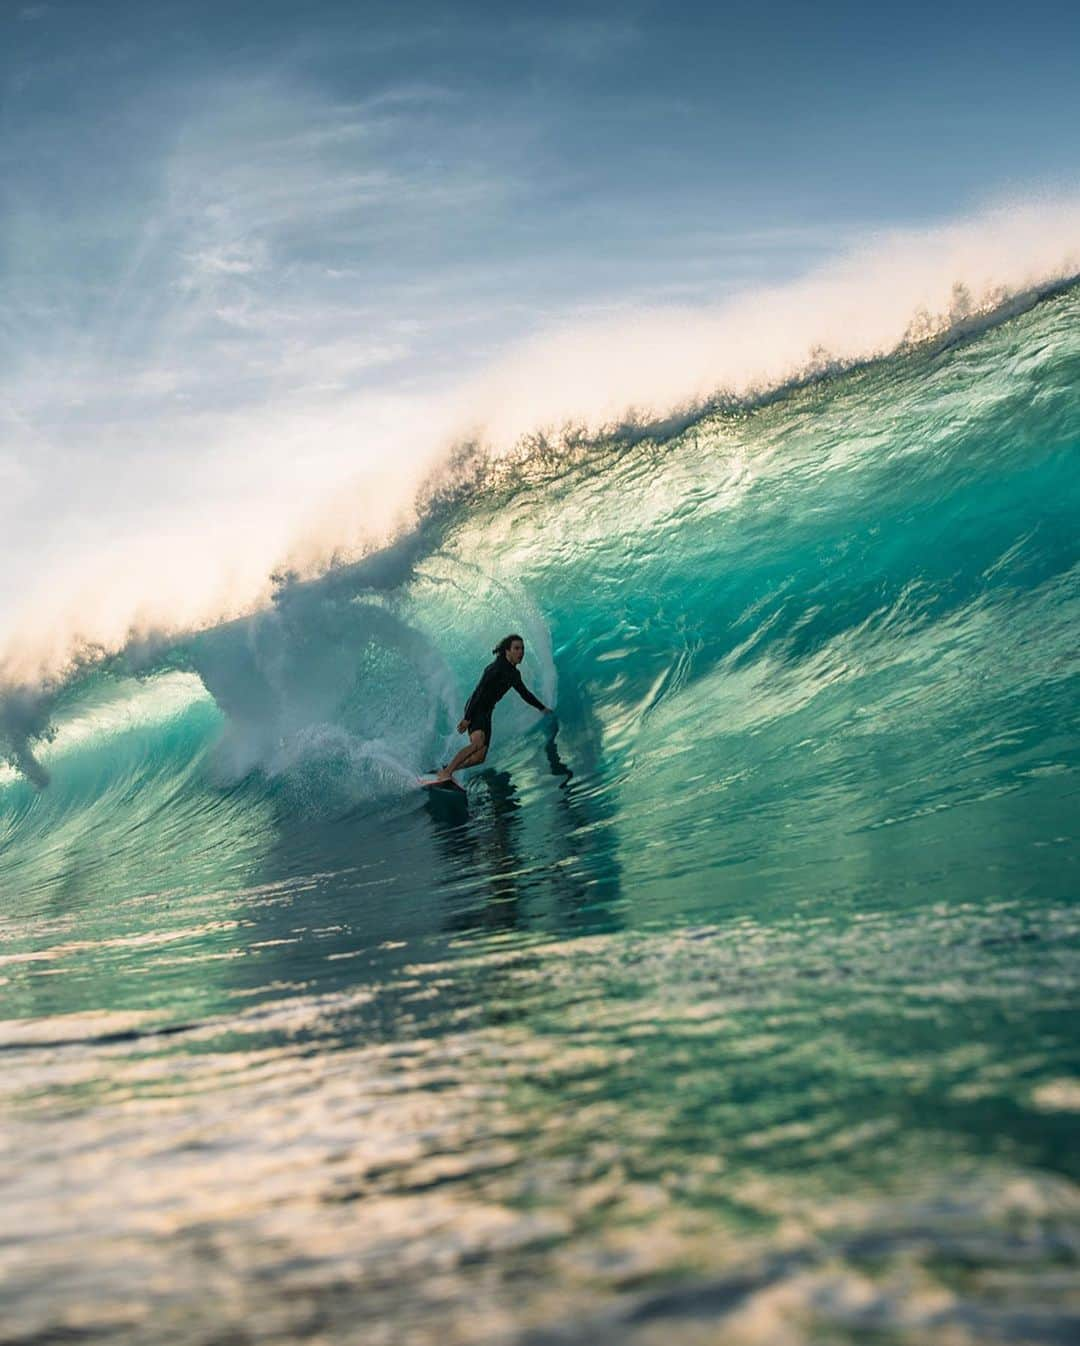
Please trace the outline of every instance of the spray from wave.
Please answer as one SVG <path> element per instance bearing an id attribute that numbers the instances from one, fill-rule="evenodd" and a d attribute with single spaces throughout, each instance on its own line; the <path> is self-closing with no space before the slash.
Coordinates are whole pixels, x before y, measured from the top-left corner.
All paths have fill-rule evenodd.
<path id="1" fill-rule="evenodd" d="M 308 409 L 226 428 L 216 456 L 228 468 L 231 489 L 216 499 L 213 458 L 199 445 L 205 487 L 198 510 L 170 514 L 158 499 L 147 528 L 88 551 L 76 538 L 30 584 L 6 616 L 7 633 L 0 654 L 0 682 L 20 691 L 4 713 L 9 735 L 25 738 L 36 717 L 26 688 L 55 687 L 90 660 L 255 610 L 272 599 L 276 572 L 306 578 L 363 555 L 423 524 L 423 512 L 463 470 L 462 445 L 479 445 L 487 458 L 512 460 L 571 433 L 579 442 L 626 423 L 678 425 L 711 399 L 752 399 L 814 374 L 845 368 L 921 342 L 948 340 L 1010 315 L 1067 281 L 1080 270 L 1080 202 L 1061 198 L 997 209 L 947 228 L 885 235 L 795 284 L 739 297 L 716 312 L 632 312 L 535 337 L 494 368 L 455 393 L 413 401 L 352 399 L 317 414 Z M 294 472 L 283 490 L 260 471 L 260 442 L 301 446 L 351 436 L 368 465 L 354 478 L 340 481 L 341 455 L 332 457 L 333 480 L 315 474 L 299 486 Z M 234 479 L 238 460 L 251 476 L 246 498 Z M 133 515 L 145 507 L 133 498 Z"/>

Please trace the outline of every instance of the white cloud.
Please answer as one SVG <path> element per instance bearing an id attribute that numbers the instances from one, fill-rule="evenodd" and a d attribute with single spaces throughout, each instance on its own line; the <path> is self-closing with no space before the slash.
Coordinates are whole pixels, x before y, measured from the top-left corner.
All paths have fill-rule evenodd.
<path id="1" fill-rule="evenodd" d="M 258 242 L 239 241 L 231 245 L 227 244 L 217 248 L 206 248 L 187 257 L 193 277 L 211 277 L 225 275 L 247 275 L 264 268 L 266 264 L 266 247 Z"/>

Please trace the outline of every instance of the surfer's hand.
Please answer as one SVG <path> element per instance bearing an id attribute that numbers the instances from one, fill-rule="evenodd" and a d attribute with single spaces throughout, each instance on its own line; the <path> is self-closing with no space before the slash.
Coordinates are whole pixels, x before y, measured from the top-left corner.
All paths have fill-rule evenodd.
<path id="1" fill-rule="evenodd" d="M 462 718 L 457 727 L 457 733 L 463 734 L 468 732 L 469 722 Z"/>

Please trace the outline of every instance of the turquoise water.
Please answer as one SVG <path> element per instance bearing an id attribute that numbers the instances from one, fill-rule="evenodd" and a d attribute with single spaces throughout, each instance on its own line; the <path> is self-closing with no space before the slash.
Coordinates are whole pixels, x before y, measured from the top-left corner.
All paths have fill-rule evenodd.
<path id="1" fill-rule="evenodd" d="M 0 713 L 9 766 L 0 777 L 0 962 L 6 1306 L 0 1341 L 268 1342 L 1070 1341 L 1078 1331 L 1077 944 L 1080 562 L 1080 292 L 1072 288 L 961 343 L 912 351 L 742 406 L 717 406 L 666 429 L 526 446 L 433 501 L 419 529 L 386 551 L 309 583 L 284 582 L 270 610 L 172 643 L 131 649 L 48 691 L 11 690 Z M 558 719 L 503 701 L 488 762 L 469 779 L 466 815 L 419 796 L 412 777 L 453 750 L 459 710 L 495 639 L 513 629 L 526 635 L 525 677 Z"/>

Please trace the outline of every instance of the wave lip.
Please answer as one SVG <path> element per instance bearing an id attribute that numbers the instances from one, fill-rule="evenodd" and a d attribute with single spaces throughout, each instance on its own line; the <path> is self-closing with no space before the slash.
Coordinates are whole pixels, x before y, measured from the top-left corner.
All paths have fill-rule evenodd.
<path id="1" fill-rule="evenodd" d="M 737 297 L 718 310 L 634 312 L 541 335 L 452 395 L 418 399 L 411 409 L 349 403 L 339 413 L 345 420 L 278 417 L 261 419 L 256 432 L 288 442 L 362 440 L 368 461 L 361 487 L 330 478 L 305 482 L 302 502 L 275 493 L 272 479 L 251 480 L 239 506 L 210 490 L 193 515 L 162 513 L 161 502 L 131 501 L 130 515 L 154 517 L 153 529 L 112 537 L 89 550 L 67 552 L 6 617 L 10 635 L 0 652 L 0 685 L 29 685 L 67 675 L 82 651 L 116 652 L 142 637 L 207 627 L 268 603 L 275 570 L 311 577 L 341 559 L 377 550 L 404 518 L 416 523 L 415 493 L 430 471 L 453 470 L 454 445 L 478 443 L 493 457 L 519 456 L 522 444 L 572 424 L 594 439 L 605 427 L 672 422 L 673 410 L 762 396 L 808 376 L 883 357 L 923 340 L 947 341 L 1007 316 L 1080 274 L 1080 203 L 1072 196 L 996 208 L 944 228 L 885 234 L 794 284 Z M 259 461 L 248 430 L 221 425 L 217 464 Z"/>

